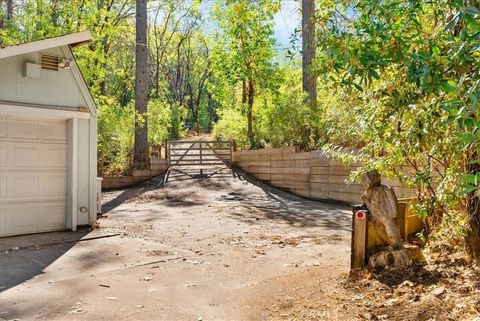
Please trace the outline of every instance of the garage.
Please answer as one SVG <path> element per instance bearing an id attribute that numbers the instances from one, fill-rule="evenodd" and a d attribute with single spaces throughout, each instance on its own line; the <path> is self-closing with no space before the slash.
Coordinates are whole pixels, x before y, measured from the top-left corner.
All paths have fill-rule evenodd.
<path id="1" fill-rule="evenodd" d="M 2 204 L 0 208 L 0 236 L 5 236 L 65 229 L 67 213 L 67 124 L 66 120 L 42 119 L 27 117 L 0 115 L 1 130 L 0 135 L 0 196 Z"/>
<path id="2" fill-rule="evenodd" d="M 96 111 L 95 105 L 78 67 L 73 52 L 74 48 L 91 40 L 91 36 L 88 31 L 4 48 L 0 48 L 0 237 L 55 231 L 68 229 L 75 230 L 80 225 L 93 225 L 96 220 Z"/>

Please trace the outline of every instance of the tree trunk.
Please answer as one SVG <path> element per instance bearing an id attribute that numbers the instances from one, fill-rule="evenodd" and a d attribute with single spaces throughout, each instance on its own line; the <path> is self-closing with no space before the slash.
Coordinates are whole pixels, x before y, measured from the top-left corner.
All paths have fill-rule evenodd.
<path id="1" fill-rule="evenodd" d="M 303 91 L 308 94 L 308 100 L 313 110 L 315 110 L 317 105 L 317 78 L 312 69 L 313 62 L 315 58 L 316 47 L 315 34 L 315 0 L 302 0 L 302 79 Z"/>
<path id="2" fill-rule="evenodd" d="M 0 29 L 6 28 L 10 26 L 11 26 L 12 21 L 13 17 L 13 0 L 4 0 L 0 0 L 0 9 L 3 8 L 4 4 L 4 1 L 6 2 L 6 14 L 5 18 L 1 19 L 0 20 Z M 2 43 L 0 40 L 0 44 Z"/>
<path id="3" fill-rule="evenodd" d="M 147 0 L 136 0 L 136 69 L 135 98 L 135 108 L 136 112 L 135 125 L 134 154 L 134 168 L 139 169 L 148 169 L 148 125 L 146 112 L 147 112 L 148 89 L 147 74 L 147 61 L 148 57 L 147 46 Z"/>
<path id="4" fill-rule="evenodd" d="M 469 193 L 466 197 L 466 208 L 470 230 L 466 238 L 466 242 L 471 256 L 474 261 L 480 262 L 480 196 L 474 192 Z M 474 150 L 473 152 L 470 152 L 467 158 L 467 162 L 466 171 L 468 174 L 477 175 L 480 173 L 480 164 L 471 162 L 479 159 L 480 155 L 478 151 Z"/>
<path id="5" fill-rule="evenodd" d="M 250 144 L 250 148 L 253 149 L 256 147 L 254 134 L 253 129 L 253 114 L 252 109 L 253 111 L 254 95 L 255 95 L 254 88 L 254 84 L 253 79 L 249 78 L 248 81 L 247 103 L 247 134 Z"/>
<path id="6" fill-rule="evenodd" d="M 58 9 L 59 11 L 58 4 L 59 0 L 51 0 L 51 16 L 52 24 L 56 27 L 60 26 L 59 25 L 59 18 Z"/>
<path id="7" fill-rule="evenodd" d="M 10 25 L 13 18 L 13 0 L 6 0 L 7 6 L 7 14 L 6 19 L 7 17 L 7 23 Z"/>
<path id="8" fill-rule="evenodd" d="M 244 78 L 242 81 L 242 104 L 246 104 L 247 100 L 247 88 L 246 81 Z"/>

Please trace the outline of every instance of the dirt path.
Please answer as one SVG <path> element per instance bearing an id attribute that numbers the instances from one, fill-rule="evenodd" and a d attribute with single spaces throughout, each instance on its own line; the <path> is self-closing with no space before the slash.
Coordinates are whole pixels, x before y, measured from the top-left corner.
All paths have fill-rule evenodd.
<path id="1" fill-rule="evenodd" d="M 269 304 L 269 292 L 278 280 L 317 270 L 317 277 L 326 278 L 348 272 L 350 211 L 348 207 L 313 202 L 272 189 L 257 187 L 244 180 L 234 179 L 228 174 L 222 177 L 205 180 L 195 180 L 174 176 L 166 188 L 158 188 L 155 184 L 135 189 L 104 194 L 106 214 L 99 221 L 99 228 L 82 237 L 121 234 L 113 237 L 82 242 L 75 245 L 51 246 L 7 252 L 0 256 L 2 269 L 11 271 L 20 268 L 31 270 L 15 282 L 11 277 L 0 293 L 0 319 L 46 320 L 265 320 L 268 314 L 263 304 Z M 44 263 L 37 260 L 48 256 L 52 257 Z"/>

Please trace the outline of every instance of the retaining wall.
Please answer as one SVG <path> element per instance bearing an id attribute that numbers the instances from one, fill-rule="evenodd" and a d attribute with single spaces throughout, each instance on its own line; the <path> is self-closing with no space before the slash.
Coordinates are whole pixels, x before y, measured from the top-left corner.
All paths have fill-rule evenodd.
<path id="1" fill-rule="evenodd" d="M 354 166 L 346 167 L 338 160 L 328 158 L 322 151 L 298 152 L 296 147 L 288 147 L 284 148 L 252 150 L 248 151 L 233 151 L 233 163 L 258 179 L 276 187 L 287 190 L 295 194 L 313 199 L 339 201 L 352 204 L 361 202 L 361 195 L 365 189 L 361 184 L 346 184 L 346 180 L 352 170 L 358 168 Z M 410 189 L 403 187 L 397 182 L 389 180 L 384 180 L 385 184 L 393 187 L 398 197 L 410 197 L 414 194 Z"/>
<path id="2" fill-rule="evenodd" d="M 133 186 L 140 183 L 144 182 L 165 172 L 168 168 L 168 160 L 162 159 L 152 159 L 150 164 L 151 170 L 134 170 L 131 176 L 104 176 L 102 183 L 102 190 L 108 190 L 124 188 Z"/>

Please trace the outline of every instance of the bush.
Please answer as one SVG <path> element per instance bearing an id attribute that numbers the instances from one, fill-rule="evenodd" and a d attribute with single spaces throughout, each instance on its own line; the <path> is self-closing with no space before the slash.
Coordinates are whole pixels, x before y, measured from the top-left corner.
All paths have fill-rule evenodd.
<path id="1" fill-rule="evenodd" d="M 247 149 L 249 145 L 247 134 L 247 130 L 246 117 L 237 110 L 233 109 L 225 109 L 220 112 L 220 120 L 215 124 L 213 128 L 212 135 L 213 139 L 218 140 L 235 140 L 238 147 L 243 149 Z"/>
<path id="2" fill-rule="evenodd" d="M 134 119 L 135 111 L 133 102 L 123 106 L 116 102 L 110 98 L 102 97 L 98 106 L 98 167 L 100 175 L 120 175 L 128 173 L 130 170 L 131 162 L 130 162 L 134 144 L 134 132 L 135 124 Z M 163 143 L 166 138 L 176 138 L 183 132 L 180 114 L 175 112 L 178 108 L 171 106 L 160 100 L 150 100 L 148 107 L 148 133 L 150 146 L 157 146 Z"/>

